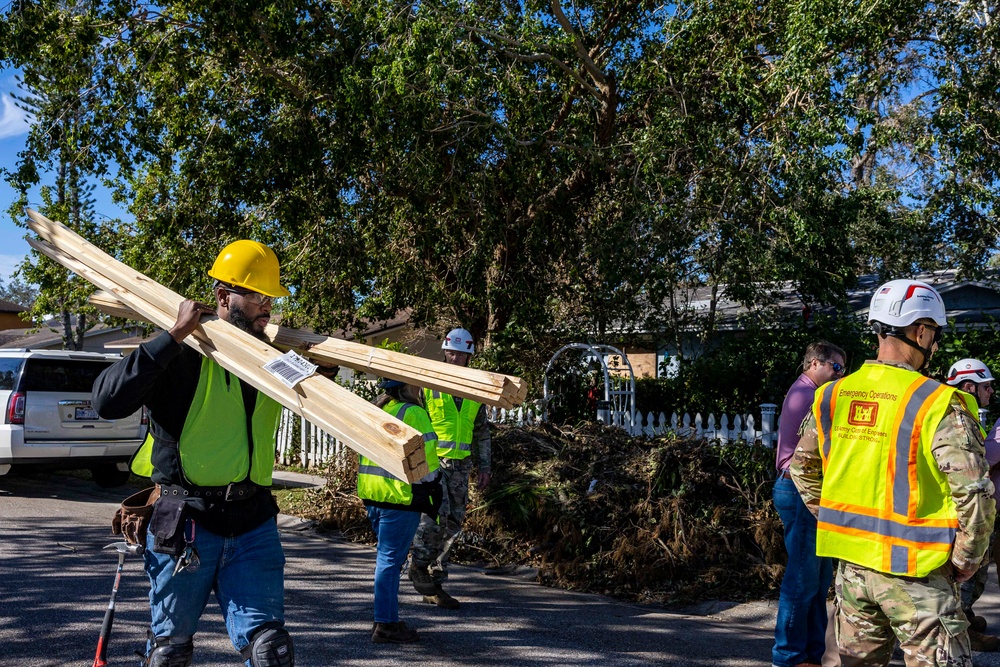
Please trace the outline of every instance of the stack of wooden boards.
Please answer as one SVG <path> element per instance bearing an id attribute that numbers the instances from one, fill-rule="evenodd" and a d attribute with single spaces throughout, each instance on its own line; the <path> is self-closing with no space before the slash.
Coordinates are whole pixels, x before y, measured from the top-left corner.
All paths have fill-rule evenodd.
<path id="1" fill-rule="evenodd" d="M 267 335 L 273 346 L 213 316 L 204 316 L 199 327 L 184 342 L 299 415 L 312 422 L 400 479 L 415 482 L 428 473 L 422 434 L 326 378 L 314 374 L 290 388 L 262 368 L 281 354 L 274 348 L 293 349 L 322 363 L 346 366 L 508 409 L 524 400 L 528 387 L 518 378 L 451 365 L 278 326 L 269 326 Z M 28 240 L 35 249 L 103 290 L 94 300 L 109 312 L 151 322 L 165 330 L 172 328 L 183 297 L 111 257 L 63 225 L 29 210 L 29 228 L 41 238 Z"/>
<path id="2" fill-rule="evenodd" d="M 293 350 L 303 356 L 325 365 L 333 364 L 417 385 L 504 409 L 510 409 L 526 400 L 527 384 L 517 377 L 457 366 L 393 351 L 273 324 L 268 324 L 263 334 L 273 346 L 281 350 Z M 90 303 L 107 314 L 139 321 L 146 320 L 141 314 L 131 309 L 110 293 L 100 290 L 89 297 Z"/>

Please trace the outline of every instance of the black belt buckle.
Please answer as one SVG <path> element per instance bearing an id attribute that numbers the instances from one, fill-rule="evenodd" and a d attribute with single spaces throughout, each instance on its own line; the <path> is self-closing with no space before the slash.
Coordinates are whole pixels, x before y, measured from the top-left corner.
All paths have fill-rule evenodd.
<path id="1" fill-rule="evenodd" d="M 224 496 L 224 500 L 228 502 L 232 500 L 231 495 L 233 488 L 235 483 L 231 483 L 227 485 L 226 490 Z"/>

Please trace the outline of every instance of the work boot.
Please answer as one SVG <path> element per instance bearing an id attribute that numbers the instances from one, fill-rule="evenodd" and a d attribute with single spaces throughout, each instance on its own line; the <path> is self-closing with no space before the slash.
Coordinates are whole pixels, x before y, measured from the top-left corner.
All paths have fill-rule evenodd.
<path id="1" fill-rule="evenodd" d="M 980 632 L 984 632 L 987 627 L 987 622 L 985 618 L 977 615 L 970 609 L 965 609 L 964 612 L 970 624 L 969 630 Z"/>
<path id="2" fill-rule="evenodd" d="M 436 594 L 437 588 L 433 578 L 425 567 L 419 567 L 411 564 L 409 571 L 409 577 L 417 592 L 425 596 L 432 596 Z"/>
<path id="3" fill-rule="evenodd" d="M 968 633 L 972 650 L 980 652 L 995 652 L 1000 651 L 1000 637 L 989 635 L 969 629 Z"/>
<path id="4" fill-rule="evenodd" d="M 437 586 L 435 593 L 432 595 L 425 595 L 423 599 L 425 603 L 433 604 L 446 609 L 458 609 L 460 605 L 459 601 L 452 597 L 439 586 Z"/>
<path id="5" fill-rule="evenodd" d="M 410 643 L 418 641 L 420 638 L 415 629 L 411 628 L 403 621 L 399 621 L 392 623 L 380 623 L 376 622 L 373 627 L 372 638 L 372 642 L 377 643 Z"/>

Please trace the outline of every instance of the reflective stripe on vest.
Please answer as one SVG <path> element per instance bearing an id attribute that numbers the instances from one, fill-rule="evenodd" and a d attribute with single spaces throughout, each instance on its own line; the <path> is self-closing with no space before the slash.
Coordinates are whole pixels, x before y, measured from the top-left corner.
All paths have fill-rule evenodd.
<path id="1" fill-rule="evenodd" d="M 384 469 L 370 462 L 366 464 L 359 464 L 359 474 L 371 475 L 397 481 L 402 481 Z M 429 473 L 419 480 L 418 483 L 423 483 L 435 480 L 438 476 L 438 472 L 435 468 L 435 471 Z"/>
<path id="2" fill-rule="evenodd" d="M 400 505 L 410 505 L 413 499 L 412 486 L 407 482 L 396 477 L 366 457 L 360 455 L 357 488 L 358 496 L 363 499 Z M 438 441 L 426 412 L 417 405 L 391 400 L 383 407 L 384 411 L 422 432 L 425 445 L 425 453 L 429 471 L 418 483 L 432 482 L 438 477 L 439 461 L 437 455 Z"/>
<path id="3" fill-rule="evenodd" d="M 813 407 L 816 417 L 819 440 L 821 444 L 821 455 L 825 469 L 827 459 L 829 455 L 830 444 L 831 440 L 829 435 L 832 430 L 832 414 L 835 407 L 835 390 L 838 383 L 831 382 L 824 385 L 818 390 L 822 392 L 822 399 L 815 402 Z"/>
<path id="4" fill-rule="evenodd" d="M 199 486 L 222 486 L 247 479 L 261 486 L 271 486 L 275 452 L 276 432 L 282 409 L 281 405 L 261 392 L 256 392 L 256 401 L 251 419 L 253 446 L 252 456 L 247 430 L 247 417 L 240 380 L 207 357 L 203 357 L 198 384 L 184 423 L 176 450 L 182 472 L 187 482 Z"/>
<path id="5" fill-rule="evenodd" d="M 454 450 L 471 453 L 471 443 L 457 443 L 453 441 L 438 440 L 439 450 L 445 451 Z"/>
<path id="6" fill-rule="evenodd" d="M 438 438 L 438 456 L 446 458 L 463 459 L 471 456 L 476 417 L 482 404 L 468 399 L 462 399 L 460 410 L 456 405 L 453 396 L 429 389 L 424 389 L 424 396 L 430 418 Z"/>
<path id="7" fill-rule="evenodd" d="M 838 381 L 825 384 L 817 390 L 813 410 L 817 425 L 824 477 L 817 535 L 817 554 L 839 558 L 883 572 L 921 577 L 947 561 L 958 527 L 957 515 L 945 475 L 939 470 L 931 452 L 931 441 L 956 390 L 911 371 L 881 364 L 866 364 L 860 371 Z M 962 398 L 971 412 L 975 409 L 971 400 Z"/>

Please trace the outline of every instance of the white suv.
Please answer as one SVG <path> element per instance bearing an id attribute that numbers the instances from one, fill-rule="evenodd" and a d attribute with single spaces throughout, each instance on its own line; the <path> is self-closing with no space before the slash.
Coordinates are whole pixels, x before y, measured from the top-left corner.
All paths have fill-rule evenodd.
<path id="1" fill-rule="evenodd" d="M 120 359 L 119 355 L 52 350 L 0 349 L 0 406 L 6 406 L 0 424 L 0 475 L 4 475 L 15 465 L 37 465 L 60 469 L 90 469 L 95 482 L 102 487 L 123 485 L 129 477 L 128 462 L 146 435 L 147 425 L 143 410 L 121 420 L 101 420 L 91 404 L 92 385 L 100 372 Z"/>

